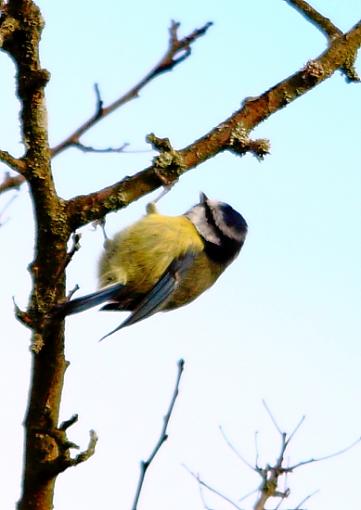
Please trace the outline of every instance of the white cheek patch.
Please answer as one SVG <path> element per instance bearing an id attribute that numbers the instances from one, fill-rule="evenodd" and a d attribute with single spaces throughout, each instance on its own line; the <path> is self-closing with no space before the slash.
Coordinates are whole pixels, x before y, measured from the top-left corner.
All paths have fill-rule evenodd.
<path id="1" fill-rule="evenodd" d="M 205 209 L 203 205 L 199 205 L 194 207 L 186 213 L 186 215 L 194 225 L 197 230 L 202 237 L 207 241 L 215 244 L 220 246 L 221 242 L 219 238 L 212 225 L 208 223 L 205 213 Z"/>

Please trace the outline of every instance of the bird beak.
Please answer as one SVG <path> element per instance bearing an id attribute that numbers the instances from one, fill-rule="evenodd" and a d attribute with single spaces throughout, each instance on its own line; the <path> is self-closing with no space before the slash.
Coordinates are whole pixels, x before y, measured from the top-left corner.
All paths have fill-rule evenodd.
<path id="1" fill-rule="evenodd" d="M 207 202 L 208 198 L 205 193 L 201 192 L 200 193 L 200 199 L 201 203 L 203 203 Z"/>

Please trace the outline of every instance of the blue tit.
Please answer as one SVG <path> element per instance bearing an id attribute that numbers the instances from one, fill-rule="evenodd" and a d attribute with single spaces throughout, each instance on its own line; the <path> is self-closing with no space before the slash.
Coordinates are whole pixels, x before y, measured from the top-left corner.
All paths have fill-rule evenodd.
<path id="1" fill-rule="evenodd" d="M 210 199 L 201 192 L 200 202 L 181 216 L 167 216 L 159 214 L 154 204 L 149 204 L 146 215 L 137 222 L 121 231 L 111 240 L 106 241 L 105 250 L 99 262 L 99 278 L 100 290 L 88 295 L 71 300 L 61 306 L 63 316 L 73 314 L 103 303 L 107 303 L 100 310 L 131 311 L 130 315 L 115 329 L 105 336 L 110 335 L 122 328 L 131 325 L 152 315 L 159 311 L 166 311 L 175 309 L 191 302 L 213 285 L 226 268 L 237 256 L 245 240 L 247 232 L 247 224 L 243 216 L 226 203 Z"/>

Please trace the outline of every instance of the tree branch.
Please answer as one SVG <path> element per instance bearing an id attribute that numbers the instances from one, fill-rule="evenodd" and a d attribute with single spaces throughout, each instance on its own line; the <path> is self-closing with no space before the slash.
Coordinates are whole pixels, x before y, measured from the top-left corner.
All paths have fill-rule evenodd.
<path id="1" fill-rule="evenodd" d="M 159 75 L 172 70 L 174 67 L 190 56 L 191 52 L 191 46 L 197 39 L 205 34 L 213 23 L 209 22 L 199 29 L 195 29 L 192 33 L 182 39 L 178 39 L 178 29 L 180 24 L 172 21 L 169 31 L 169 42 L 167 51 L 161 59 L 145 77 L 127 92 L 112 103 L 105 107 L 100 93 L 99 84 L 94 85 L 96 100 L 95 111 L 93 115 L 72 133 L 56 146 L 51 149 L 50 153 L 51 157 L 55 157 L 69 147 L 75 147 L 85 152 L 122 152 L 127 144 L 123 144 L 120 148 L 96 149 L 83 145 L 80 141 L 80 137 L 97 123 L 114 111 L 139 96 L 140 91 L 149 83 Z M 26 180 L 22 175 L 14 177 L 8 175 L 0 187 L 0 194 L 11 189 L 17 188 Z M 23 172 L 26 167 L 25 163 L 13 158 L 4 151 L 0 151 L 0 158 L 12 168 L 19 172 Z M 3 25 L 4 35 L 10 35 L 14 31 L 12 26 L 18 27 L 18 21 L 14 26 L 13 19 L 8 16 L 3 19 Z M 8 30 L 7 26 L 11 27 L 11 33 L 8 34 Z M 1 41 L 1 25 L 0 27 L 0 43 Z"/>
<path id="2" fill-rule="evenodd" d="M 12 169 L 16 171 L 21 174 L 25 173 L 26 167 L 26 166 L 25 162 L 21 159 L 16 158 L 6 151 L 0 150 L 0 161 L 1 161 L 6 164 Z"/>
<path id="3" fill-rule="evenodd" d="M 63 422 L 58 428 L 52 429 L 47 432 L 48 436 L 53 439 L 57 446 L 58 454 L 54 459 L 49 460 L 42 465 L 43 476 L 51 477 L 55 477 L 69 468 L 79 465 L 79 464 L 87 461 L 90 457 L 94 455 L 96 446 L 98 439 L 97 434 L 91 429 L 89 433 L 89 440 L 87 448 L 74 457 L 70 456 L 70 449 L 80 449 L 77 445 L 68 440 L 66 433 L 66 430 L 78 421 L 78 415 L 76 414 L 69 419 Z M 44 431 L 38 431 L 41 433 Z"/>
<path id="4" fill-rule="evenodd" d="M 305 502 L 309 500 L 312 497 L 319 492 L 319 490 L 315 490 L 317 491 L 313 491 L 311 494 L 307 495 L 304 499 L 303 497 L 302 501 L 296 506 L 295 510 L 302 510 L 302 508 L 301 508 Z"/>
<path id="5" fill-rule="evenodd" d="M 221 426 L 220 429 L 220 430 L 223 437 L 226 443 L 233 452 L 246 466 L 252 470 L 256 470 L 254 466 L 244 458 L 234 446 L 226 435 Z M 258 463 L 256 461 L 256 467 Z"/>
<path id="6" fill-rule="evenodd" d="M 346 447 L 342 449 L 327 455 L 320 457 L 316 458 L 312 458 L 304 461 L 301 461 L 293 465 L 286 468 L 288 472 L 291 472 L 299 467 L 312 463 L 314 463 L 330 459 L 331 458 L 339 456 L 345 453 L 353 448 L 358 444 L 361 442 L 361 437 L 359 437 L 349 445 Z"/>
<path id="7" fill-rule="evenodd" d="M 192 43 L 209 29 L 210 23 L 179 41 L 177 34 L 179 24 L 172 22 L 168 50 L 159 63 L 133 88 L 114 102 L 105 107 L 98 87 L 95 88 L 96 106 L 94 115 L 53 150 L 49 149 L 45 96 L 45 88 L 50 74 L 40 66 L 39 44 L 44 23 L 39 9 L 32 0 L 8 0 L 5 5 L 1 0 L 0 37 L 3 50 L 11 56 L 16 68 L 16 90 L 20 103 L 20 120 L 25 149 L 25 156 L 18 160 L 5 151 L 0 152 L 0 159 L 22 175 L 8 178 L 0 187 L 4 191 L 20 184 L 26 176 L 34 206 L 36 230 L 35 258 L 30 267 L 33 287 L 28 311 L 19 314 L 25 324 L 33 330 L 32 375 L 28 407 L 25 420 L 25 444 L 23 490 L 18 506 L 18 510 L 52 509 L 56 475 L 68 467 L 83 461 L 93 454 L 96 440 L 95 433 L 91 432 L 88 448 L 73 459 L 68 450 L 75 447 L 66 437 L 66 429 L 76 421 L 74 417 L 57 427 L 64 375 L 68 365 L 64 353 L 64 323 L 59 320 L 48 320 L 50 308 L 65 297 L 65 282 L 63 270 L 76 249 L 76 241 L 72 250 L 67 255 L 67 243 L 71 231 L 110 212 L 121 208 L 166 182 L 173 183 L 185 172 L 222 151 L 228 150 L 240 155 L 249 151 L 260 157 L 268 151 L 267 140 L 250 141 L 249 133 L 258 124 L 330 76 L 335 70 L 352 62 L 361 43 L 361 25 L 334 39 L 327 51 L 300 71 L 256 98 L 247 99 L 241 109 L 199 140 L 179 151 L 153 137 L 160 154 L 154 158 L 153 164 L 142 172 L 97 192 L 65 202 L 57 195 L 51 170 L 51 159 L 67 147 L 79 142 L 81 135 L 114 110 L 137 96 L 142 88 L 157 76 L 172 69 L 189 56 Z M 184 363 L 179 361 L 177 382 L 160 437 L 148 459 L 142 463 L 134 505 L 136 509 L 147 471 L 167 437 L 167 429 L 174 407 Z M 264 481 L 263 492 L 282 497 L 271 482 L 287 470 L 281 464 L 277 472 L 274 467 L 256 468 Z M 282 434 L 282 458 L 289 440 Z"/>
<path id="8" fill-rule="evenodd" d="M 291 490 L 287 488 L 281 492 L 279 489 L 279 478 L 292 472 L 299 467 L 309 464 L 325 460 L 343 454 L 361 442 L 361 437 L 345 448 L 331 454 L 322 457 L 305 460 L 290 466 L 285 466 L 284 461 L 285 453 L 291 441 L 301 426 L 304 421 L 305 417 L 301 418 L 291 434 L 282 431 L 265 401 L 262 401 L 270 418 L 281 438 L 281 443 L 279 455 L 274 465 L 267 464 L 264 468 L 256 466 L 257 473 L 261 476 L 262 480 L 261 484 L 259 488 L 260 494 L 254 506 L 254 510 L 265 510 L 265 505 L 271 497 L 281 498 L 281 501 L 287 498 Z M 313 493 L 302 500 L 297 507 L 298 509 L 308 499 L 315 493 Z"/>
<path id="9" fill-rule="evenodd" d="M 121 181 L 93 193 L 76 197 L 67 201 L 67 210 L 72 231 L 92 221 L 99 219 L 108 213 L 125 207 L 135 200 L 163 185 L 165 180 L 170 184 L 178 179 L 181 175 L 221 152 L 227 150 L 242 155 L 250 149 L 249 133 L 259 124 L 275 113 L 303 95 L 328 78 L 350 58 L 361 44 L 361 21 L 348 32 L 331 43 L 328 49 L 315 59 L 308 62 L 304 68 L 274 86 L 259 96 L 246 99 L 241 108 L 228 118 L 202 137 L 187 147 L 177 151 L 173 149 L 163 152 L 167 157 L 162 158 L 160 165 L 159 155 L 153 161 L 153 165 L 130 177 L 126 177 Z M 269 144 L 260 144 L 267 149 Z M 169 161 L 168 168 L 165 161 Z"/>
<path id="10" fill-rule="evenodd" d="M 72 145 L 76 148 L 86 153 L 92 152 L 90 153 L 124 153 L 126 148 L 129 144 L 128 143 L 124 143 L 119 147 L 97 148 L 90 146 L 85 145 L 79 142 L 77 142 Z"/>
<path id="11" fill-rule="evenodd" d="M 14 176 L 7 173 L 2 183 L 0 183 L 0 194 L 13 189 L 19 189 L 21 185 L 25 182 L 25 179 L 23 175 L 18 175 Z"/>
<path id="12" fill-rule="evenodd" d="M 63 203 L 56 193 L 51 169 L 45 96 L 45 87 L 49 79 L 49 73 L 40 65 L 39 46 L 44 22 L 39 9 L 32 0 L 9 0 L 1 16 L 1 25 L 11 19 L 16 19 L 16 27 L 12 34 L 4 39 L 3 49 L 14 61 L 16 72 L 16 91 L 20 104 L 20 118 L 21 134 L 26 153 L 19 161 L 2 151 L 2 159 L 18 171 L 22 172 L 28 183 L 34 208 L 35 230 L 35 257 L 30 267 L 33 286 L 28 309 L 20 318 L 32 329 L 32 369 L 28 405 L 24 422 L 25 443 L 22 492 L 17 510 L 52 509 L 56 476 L 59 472 L 59 466 L 68 455 L 68 449 L 73 446 L 66 438 L 65 433 L 57 428 L 64 375 L 67 365 L 64 354 L 64 324 L 60 320 L 49 322 L 46 318 L 50 308 L 65 297 L 65 277 L 56 278 L 56 269 L 66 256 L 66 249 L 69 233 L 63 212 Z"/>
<path id="13" fill-rule="evenodd" d="M 10 206 L 12 202 L 16 199 L 18 195 L 15 194 L 8 200 L 0 211 L 0 227 L 7 223 L 8 219 L 9 218 L 3 219 L 3 216 L 5 212 Z"/>
<path id="14" fill-rule="evenodd" d="M 285 0 L 286 2 L 297 10 L 309 21 L 325 35 L 331 41 L 338 37 L 342 37 L 343 32 L 334 25 L 329 18 L 326 18 L 304 0 Z M 348 81 L 361 81 L 358 75 L 354 64 L 356 57 L 356 49 L 345 62 L 340 68 Z"/>
<path id="15" fill-rule="evenodd" d="M 11 16 L 4 16 L 7 7 L 2 5 L 4 4 L 0 4 L 0 12 L 1 16 L 0 21 L 0 49 L 4 45 L 5 41 L 13 35 L 19 27 L 19 21 Z"/>
<path id="16" fill-rule="evenodd" d="M 94 114 L 85 122 L 64 140 L 56 146 L 52 148 L 51 153 L 53 157 L 57 155 L 69 147 L 78 144 L 81 136 L 101 120 L 120 107 L 139 96 L 140 91 L 150 82 L 155 78 L 161 74 L 170 71 L 177 65 L 187 58 L 191 53 L 191 45 L 200 37 L 204 35 L 212 24 L 211 21 L 198 29 L 194 30 L 191 34 L 181 39 L 178 39 L 178 33 L 179 23 L 172 21 L 171 26 L 169 30 L 170 34 L 168 48 L 165 54 L 149 73 L 126 93 L 107 106 L 103 105 L 98 85 L 95 85 L 96 99 L 96 106 Z"/>
<path id="17" fill-rule="evenodd" d="M 342 31 L 333 24 L 329 18 L 325 17 L 304 0 L 285 0 L 289 5 L 293 7 L 305 17 L 309 21 L 317 28 L 329 39 L 333 39 L 342 35 Z"/>
<path id="18" fill-rule="evenodd" d="M 147 470 L 153 461 L 160 449 L 163 443 L 168 439 L 168 435 L 167 430 L 169 422 L 173 412 L 174 407 L 179 391 L 179 386 L 181 378 L 184 368 L 184 360 L 180 359 L 178 362 L 178 372 L 175 386 L 168 410 L 164 418 L 163 426 L 161 430 L 160 436 L 153 450 L 150 455 L 146 461 L 142 461 L 140 465 L 141 469 L 135 495 L 134 501 L 132 506 L 132 510 L 137 510 L 138 503 L 143 486 Z"/>
<path id="19" fill-rule="evenodd" d="M 256 461 L 254 466 L 249 463 L 238 451 L 230 441 L 221 428 L 220 429 L 227 444 L 236 455 L 246 466 L 254 471 L 260 476 L 262 481 L 258 489 L 251 491 L 237 501 L 242 501 L 250 496 L 255 492 L 259 493 L 253 507 L 253 510 L 265 510 L 265 506 L 271 497 L 280 500 L 274 509 L 279 509 L 283 501 L 289 497 L 290 493 L 290 489 L 286 487 L 281 490 L 279 487 L 282 476 L 287 484 L 287 474 L 292 472 L 299 467 L 312 463 L 322 461 L 342 454 L 348 451 L 361 442 L 361 437 L 345 448 L 331 454 L 322 457 L 309 459 L 290 466 L 285 465 L 285 453 L 291 442 L 305 420 L 303 415 L 290 434 L 283 432 L 265 401 L 263 401 L 264 407 L 281 439 L 279 451 L 276 461 L 272 464 L 267 463 L 263 467 L 258 464 L 258 450 Z M 238 510 L 242 508 L 230 498 L 201 479 L 199 475 L 191 471 L 185 467 L 190 474 L 198 481 L 199 486 L 204 488 L 220 497 L 228 503 L 234 508 Z M 311 497 L 318 491 L 316 491 L 304 498 L 297 506 L 294 510 L 301 510 L 301 506 Z M 202 500 L 206 510 L 207 508 L 202 494 Z"/>
<path id="20" fill-rule="evenodd" d="M 242 510 L 242 508 L 230 498 L 218 490 L 211 486 L 203 480 L 200 478 L 199 474 L 196 474 L 190 470 L 190 469 L 185 466 L 184 466 L 188 473 L 192 475 L 197 481 L 199 485 L 199 486 L 204 487 L 211 492 L 215 494 L 222 499 L 228 503 L 234 508 L 236 508 L 236 510 Z"/>

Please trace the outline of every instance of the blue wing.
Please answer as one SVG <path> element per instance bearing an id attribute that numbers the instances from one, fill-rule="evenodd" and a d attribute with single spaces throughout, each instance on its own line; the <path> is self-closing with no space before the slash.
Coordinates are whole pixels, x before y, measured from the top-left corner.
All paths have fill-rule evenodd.
<path id="1" fill-rule="evenodd" d="M 106 338 L 124 327 L 129 326 L 150 316 L 161 310 L 165 303 L 172 295 L 178 286 L 184 273 L 188 270 L 194 259 L 195 255 L 191 253 L 187 253 L 186 255 L 173 261 L 169 266 L 163 275 L 154 286 L 141 300 L 137 306 L 132 312 L 119 326 L 100 339 L 102 340 Z"/>

